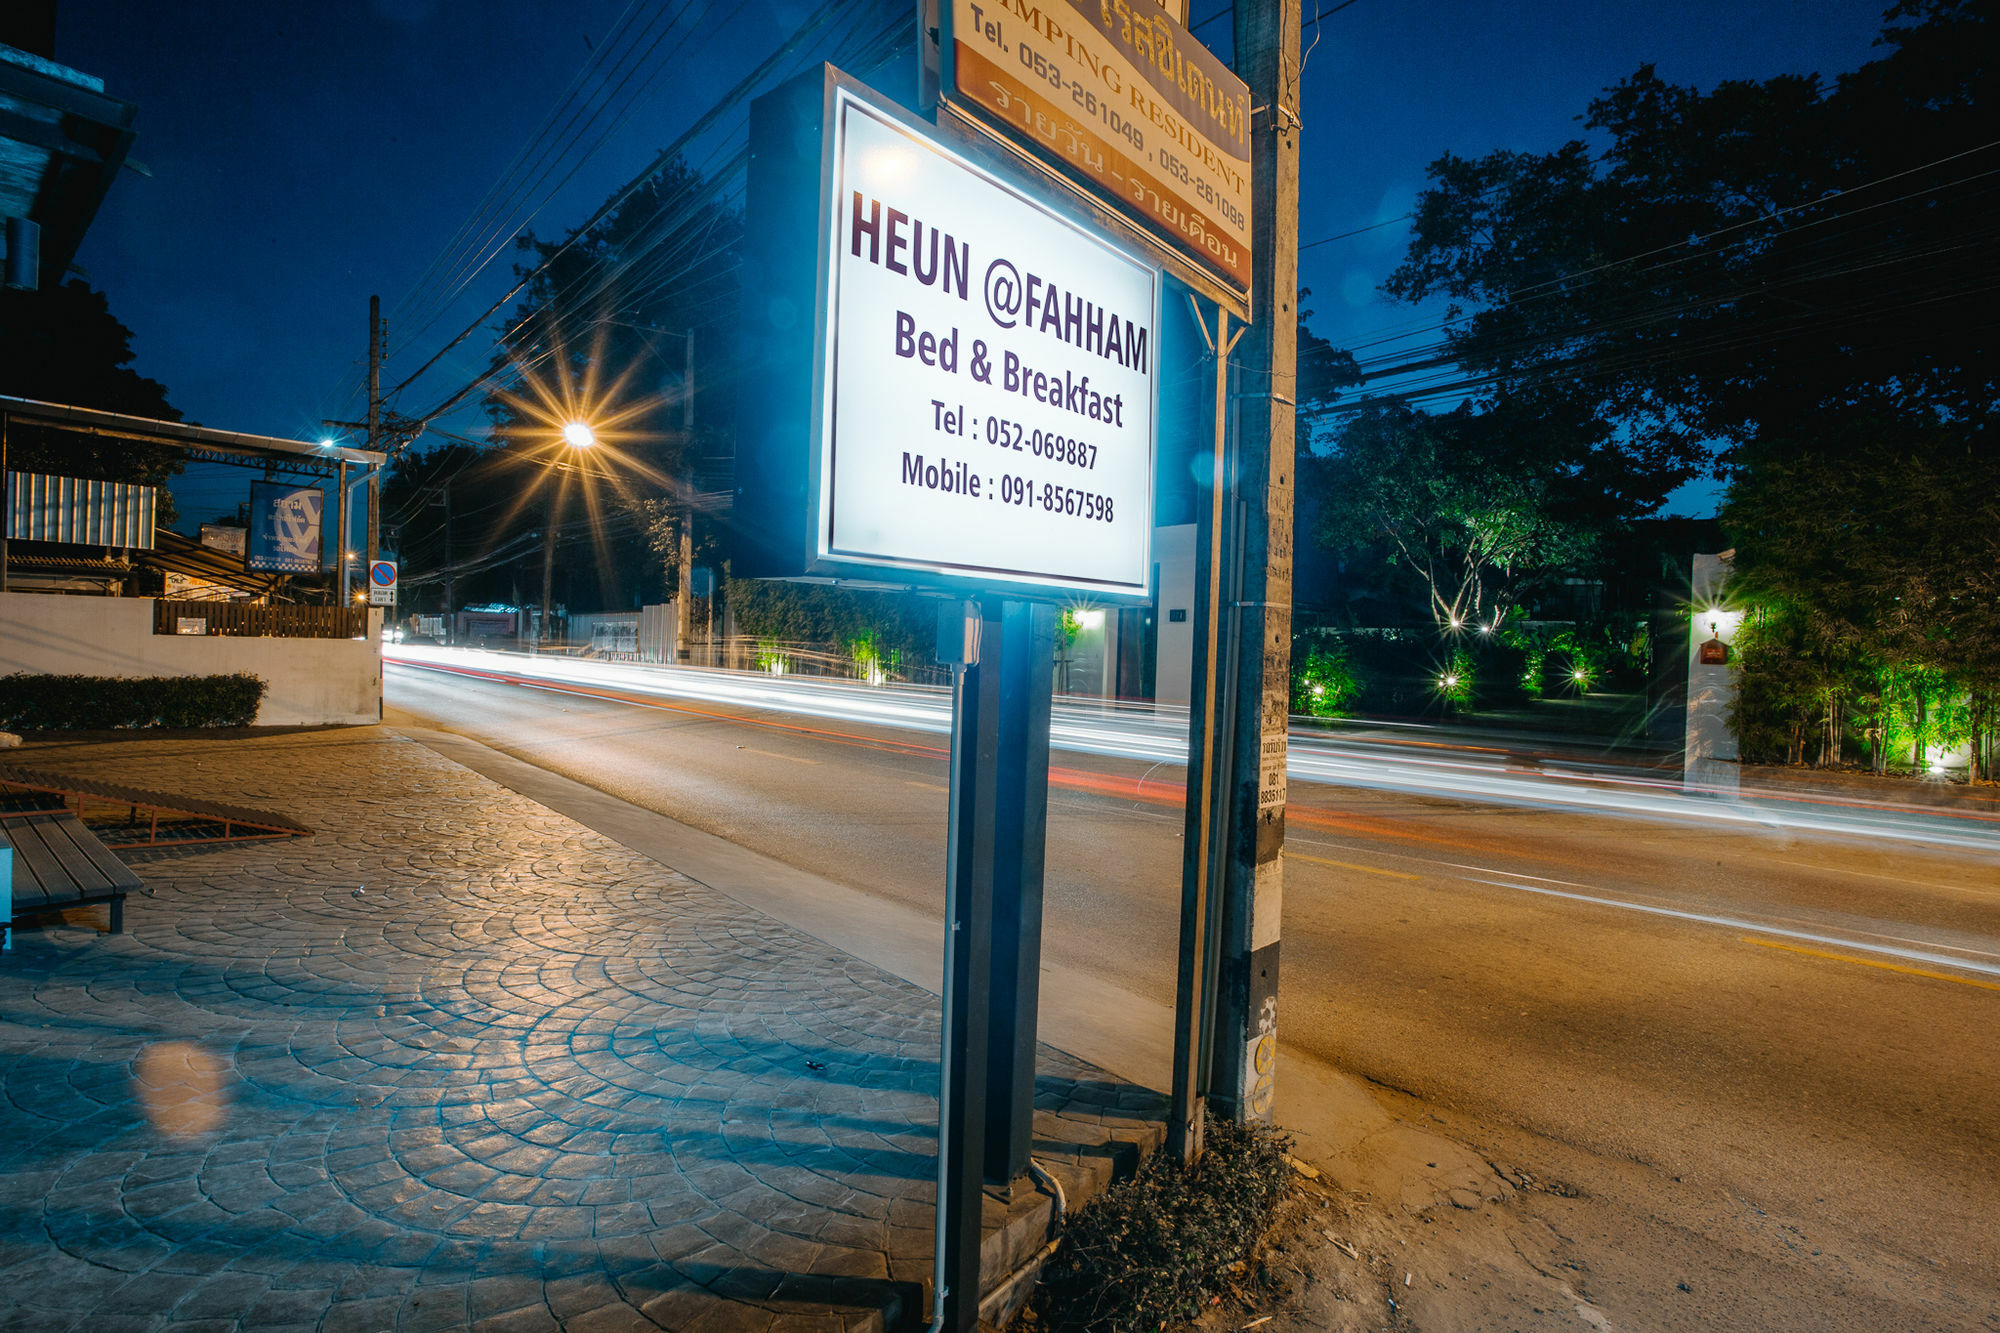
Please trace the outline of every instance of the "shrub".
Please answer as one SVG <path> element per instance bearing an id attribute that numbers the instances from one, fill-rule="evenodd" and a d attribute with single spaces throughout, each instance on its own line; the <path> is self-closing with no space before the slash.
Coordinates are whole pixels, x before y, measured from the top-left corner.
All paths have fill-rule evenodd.
<path id="1" fill-rule="evenodd" d="M 102 730 L 162 727 L 179 729 L 218 726 L 245 726 L 253 722 L 267 687 L 265 681 L 251 674 L 132 678 L 17 673 L 0 678 L 0 726 L 22 730 Z"/>
<path id="2" fill-rule="evenodd" d="M 1291 1142 L 1273 1127 L 1208 1121 L 1205 1152 L 1191 1169 L 1162 1151 L 1152 1155 L 1130 1179 L 1115 1185 L 1076 1213 L 1044 1276 L 1039 1309 L 1048 1326 L 1092 1333 L 1146 1333 L 1193 1318 L 1222 1285 L 1232 1264 L 1247 1258 L 1272 1221 L 1277 1207 L 1295 1186 L 1295 1175 L 1286 1155 Z"/>
<path id="3" fill-rule="evenodd" d="M 1344 644 L 1337 640 L 1324 640 L 1295 655 L 1292 670 L 1291 711 L 1296 714 L 1328 718 L 1348 716 L 1361 689 L 1361 682 Z"/>
<path id="4" fill-rule="evenodd" d="M 1446 664 L 1438 673 L 1436 680 L 1436 690 L 1441 699 L 1449 706 L 1455 705 L 1462 709 L 1470 706 L 1474 698 L 1476 677 L 1476 668 L 1473 655 L 1461 646 L 1453 650 Z"/>

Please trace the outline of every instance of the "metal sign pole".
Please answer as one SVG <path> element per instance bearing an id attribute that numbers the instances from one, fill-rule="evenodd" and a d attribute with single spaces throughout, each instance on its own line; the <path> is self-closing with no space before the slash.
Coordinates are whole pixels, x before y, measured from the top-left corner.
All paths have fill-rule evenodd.
<path id="1" fill-rule="evenodd" d="M 984 1173 L 988 1184 L 1005 1186 L 1028 1173 L 1032 1131 L 1044 885 L 1050 723 L 1057 613 L 1050 604 L 1007 601 L 988 605 L 983 633 L 998 639 L 999 661 L 993 666 L 997 699 L 992 773 L 993 841 L 990 861 L 993 891 L 989 1081 Z"/>
<path id="2" fill-rule="evenodd" d="M 8 560 L 8 537 L 12 513 L 7 453 L 8 416 L 0 413 L 0 594 L 9 591 L 7 566 Z"/>
<path id="3" fill-rule="evenodd" d="M 1229 358 L 1244 329 L 1230 333 L 1228 312 L 1217 308 L 1215 332 L 1211 337 L 1192 298 L 1190 304 L 1214 363 L 1214 433 L 1209 505 L 1198 513 L 1197 584 L 1194 636 L 1199 651 L 1192 683 L 1181 924 L 1172 1099 L 1168 1127 L 1168 1148 L 1182 1161 L 1193 1161 L 1202 1151 L 1203 1100 L 1207 1092 L 1218 961 L 1220 873 L 1228 812 L 1227 798 L 1231 761 L 1229 665 L 1235 657 L 1237 620 L 1229 611 L 1235 502 L 1229 411 Z"/>
<path id="4" fill-rule="evenodd" d="M 982 1187 L 1008 1184 L 1027 1173 L 1031 1145 L 1039 986 L 1051 696 L 1056 610 L 1052 605 L 988 597 L 978 603 L 978 619 L 964 622 L 965 647 L 955 683 L 947 889 L 946 1044 L 941 1069 L 942 1189 L 940 1227 L 945 1330 L 972 1330 L 978 1321 Z"/>
<path id="5" fill-rule="evenodd" d="M 992 901 L 990 862 L 981 863 L 991 837 L 984 779 L 990 776 L 993 756 L 981 744 L 994 730 L 986 724 L 993 676 L 982 664 L 984 617 L 963 622 L 962 664 L 955 669 L 947 860 L 944 1025 L 940 1078 L 939 1262 L 936 1276 L 943 1328 L 950 1333 L 972 1333 L 978 1321 L 983 1164 L 986 1125 Z"/>

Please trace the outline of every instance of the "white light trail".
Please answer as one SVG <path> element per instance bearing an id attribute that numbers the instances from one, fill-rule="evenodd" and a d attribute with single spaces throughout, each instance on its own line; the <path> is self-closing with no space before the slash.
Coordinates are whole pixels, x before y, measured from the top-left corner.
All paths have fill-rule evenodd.
<path id="1" fill-rule="evenodd" d="M 1416 752 L 1392 737 L 1330 734 L 1319 727 L 1299 727 L 1290 736 L 1288 775 L 1293 782 L 1368 788 L 1453 800 L 1549 808 L 1832 837 L 1891 840 L 2000 855 L 2000 819 L 1946 809 L 1918 809 L 1862 800 L 1829 801 L 1762 794 L 1728 797 L 1685 792 L 1677 781 L 1608 766 L 1593 771 L 1580 764 L 1523 771 L 1520 756 L 1455 738 L 1438 741 L 1436 753 Z M 942 687 L 872 685 L 862 682 L 406 645 L 384 645 L 384 659 L 393 664 L 498 677 L 557 688 L 595 689 L 717 704 L 943 736 L 950 731 L 951 694 Z M 1058 699 L 1052 709 L 1051 742 L 1055 749 L 1160 763 L 1185 763 L 1188 717 L 1185 707 Z"/>

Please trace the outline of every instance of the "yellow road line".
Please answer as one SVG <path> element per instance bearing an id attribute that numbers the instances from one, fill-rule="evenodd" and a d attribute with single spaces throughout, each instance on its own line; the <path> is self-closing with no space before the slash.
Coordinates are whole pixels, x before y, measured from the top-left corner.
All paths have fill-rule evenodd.
<path id="1" fill-rule="evenodd" d="M 914 780 L 906 780 L 906 784 L 928 790 L 949 793 L 949 787 L 927 782 Z"/>
<path id="2" fill-rule="evenodd" d="M 744 752 L 806 765 L 817 765 L 820 761 L 813 759 L 760 749 L 753 747 L 737 747 Z"/>
<path id="3" fill-rule="evenodd" d="M 1856 957 L 1773 941 L 1740 936 L 1740 942 L 1822 959 L 1846 962 L 1914 976 L 1951 982 L 2000 992 L 2000 983 L 1986 981 L 1876 960 Z"/>
<path id="4" fill-rule="evenodd" d="M 1285 859 L 1302 861 L 1328 867 L 1353 870 L 1376 875 L 1406 880 L 1417 880 L 1422 877 L 1411 873 L 1392 871 L 1350 862 L 1313 856 L 1295 852 L 1288 852 Z"/>

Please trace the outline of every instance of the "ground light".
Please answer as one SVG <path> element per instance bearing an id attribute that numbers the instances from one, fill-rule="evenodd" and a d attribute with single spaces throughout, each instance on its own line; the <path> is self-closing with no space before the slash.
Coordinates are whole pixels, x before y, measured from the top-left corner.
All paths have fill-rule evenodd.
<path id="1" fill-rule="evenodd" d="M 593 447 L 596 442 L 595 432 L 589 424 L 579 421 L 570 421 L 563 426 L 562 431 L 564 442 L 573 448 L 586 449 Z"/>

